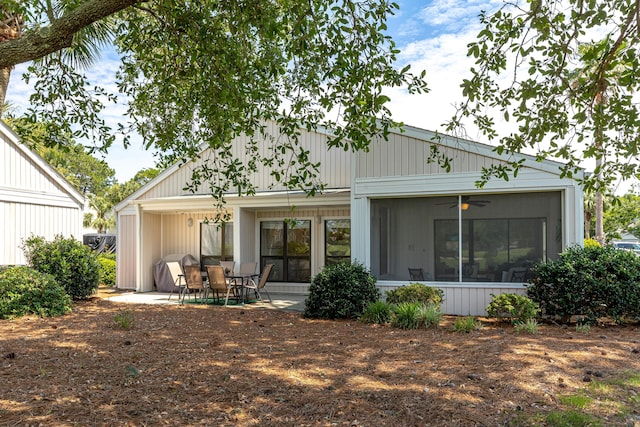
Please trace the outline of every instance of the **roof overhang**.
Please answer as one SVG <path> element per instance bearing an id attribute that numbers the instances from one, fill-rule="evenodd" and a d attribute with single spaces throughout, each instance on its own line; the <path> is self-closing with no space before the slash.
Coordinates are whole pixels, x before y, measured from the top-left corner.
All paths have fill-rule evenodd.
<path id="1" fill-rule="evenodd" d="M 349 206 L 351 193 L 349 189 L 329 189 L 315 196 L 308 196 L 302 191 L 293 192 L 285 191 L 260 192 L 250 196 L 239 196 L 235 194 L 225 195 L 225 208 L 230 209 L 241 207 L 256 210 L 265 210 L 296 207 L 296 208 L 311 207 Z M 216 209 L 215 202 L 211 195 L 185 195 L 153 199 L 133 200 L 129 201 L 129 206 L 139 206 L 144 212 L 161 213 L 176 213 L 205 211 L 209 212 Z"/>

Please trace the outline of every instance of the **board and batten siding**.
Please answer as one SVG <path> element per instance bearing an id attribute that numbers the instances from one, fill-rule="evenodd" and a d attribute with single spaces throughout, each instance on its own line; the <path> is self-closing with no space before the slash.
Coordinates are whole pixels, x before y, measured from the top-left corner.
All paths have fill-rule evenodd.
<path id="1" fill-rule="evenodd" d="M 493 164 L 501 164 L 496 159 L 473 150 L 476 145 L 471 145 L 461 140 L 457 149 L 455 140 L 450 137 L 443 137 L 448 139 L 453 146 L 440 145 L 435 141 L 431 142 L 401 133 L 391 133 L 387 141 L 380 140 L 372 141 L 369 147 L 369 152 L 360 152 L 356 154 L 355 167 L 357 178 L 396 177 L 419 175 L 448 175 L 474 171 L 478 171 Z M 439 153 L 451 159 L 451 171 L 447 172 L 435 162 L 428 162 L 432 145 L 438 145 Z M 423 132 L 429 135 L 435 135 L 430 132 Z"/>
<path id="2" fill-rule="evenodd" d="M 117 254 L 116 286 L 121 289 L 136 289 L 136 275 L 138 262 L 137 249 L 136 245 L 138 232 L 137 227 L 137 219 L 135 214 L 120 214 L 118 217 L 117 227 L 118 231 Z"/>
<path id="3" fill-rule="evenodd" d="M 351 183 L 350 169 L 351 165 L 350 152 L 339 149 L 328 149 L 326 142 L 326 136 L 318 133 L 303 132 L 300 142 L 302 147 L 310 150 L 310 159 L 314 162 L 319 162 L 319 177 L 330 188 L 348 188 Z M 137 200 L 144 200 L 192 194 L 184 190 L 186 183 L 190 181 L 193 169 L 216 156 L 208 147 L 201 154 L 200 158 L 192 162 L 188 162 L 176 169 L 168 176 L 150 187 L 148 191 L 138 195 Z M 270 169 L 262 165 L 258 165 L 258 170 L 252 177 L 253 184 L 257 187 L 257 191 L 273 191 L 286 190 L 281 184 L 275 182 Z M 248 142 L 247 136 L 239 136 L 234 141 L 234 155 L 245 165 L 256 156 L 247 154 L 244 149 Z M 266 155 L 268 149 L 264 143 L 259 148 L 261 155 Z M 207 185 L 202 185 L 200 194 L 207 194 L 209 190 Z M 272 124 L 270 132 L 277 136 L 277 128 Z"/>
<path id="4" fill-rule="evenodd" d="M 20 142 L 17 135 L 5 124 L 0 121 L 0 151 L 2 166 L 0 170 L 0 223 L 2 227 L 0 234 L 0 264 L 26 264 L 21 246 L 24 240 L 32 236 L 41 236 L 48 240 L 52 240 L 58 235 L 68 238 L 82 239 L 82 226 L 84 197 L 40 157 Z"/>
<path id="5" fill-rule="evenodd" d="M 526 295 L 526 291 L 525 287 L 519 284 L 491 283 L 465 283 L 453 284 L 429 282 L 428 286 L 434 286 L 444 291 L 443 302 L 441 308 L 442 313 L 453 315 L 468 316 L 487 316 L 486 308 L 491 301 L 493 295 L 499 295 L 503 293 L 514 293 L 522 295 Z M 407 283 L 397 283 L 384 282 L 376 284 L 384 296 L 387 291 L 395 289 Z"/>

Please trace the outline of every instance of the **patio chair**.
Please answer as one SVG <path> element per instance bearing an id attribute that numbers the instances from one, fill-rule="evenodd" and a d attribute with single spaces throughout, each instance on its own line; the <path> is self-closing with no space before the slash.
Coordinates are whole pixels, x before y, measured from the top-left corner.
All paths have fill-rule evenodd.
<path id="1" fill-rule="evenodd" d="M 239 270 L 239 274 L 243 275 L 248 274 L 256 274 L 257 262 L 241 262 Z"/>
<path id="2" fill-rule="evenodd" d="M 184 269 L 186 284 L 186 288 L 183 294 L 182 300 L 183 304 L 185 296 L 184 293 L 193 291 L 196 295 L 195 298 L 197 301 L 197 294 L 201 292 L 201 299 L 203 299 L 207 296 L 208 284 L 203 280 L 199 265 L 185 265 Z"/>
<path id="3" fill-rule="evenodd" d="M 220 265 L 224 268 L 224 273 L 228 275 L 234 273 L 235 269 L 235 261 L 220 261 Z"/>
<path id="4" fill-rule="evenodd" d="M 266 264 L 261 274 L 257 283 L 252 280 L 245 284 L 245 288 L 249 291 L 249 290 L 253 289 L 256 295 L 260 299 L 261 303 L 263 300 L 260 293 L 260 289 L 266 292 L 269 298 L 270 303 L 272 301 L 269 293 L 265 286 L 270 274 L 274 264 Z"/>
<path id="5" fill-rule="evenodd" d="M 208 265 L 207 267 L 208 285 L 209 283 L 208 289 L 212 294 L 212 298 L 215 291 L 217 301 L 220 302 L 220 291 L 224 292 L 228 291 L 229 285 L 225 276 L 225 268 L 221 265 Z"/>
<path id="6" fill-rule="evenodd" d="M 174 287 L 173 286 L 169 295 L 168 300 L 170 299 L 176 287 L 177 287 L 179 292 L 178 297 L 180 301 L 183 292 L 186 285 L 186 281 L 183 285 L 183 281 L 184 275 L 182 269 L 179 262 L 172 261 L 166 263 L 173 281 Z"/>
<path id="7" fill-rule="evenodd" d="M 425 280 L 423 268 L 414 268 L 408 267 L 409 272 L 410 280 L 414 280 L 423 281 Z"/>

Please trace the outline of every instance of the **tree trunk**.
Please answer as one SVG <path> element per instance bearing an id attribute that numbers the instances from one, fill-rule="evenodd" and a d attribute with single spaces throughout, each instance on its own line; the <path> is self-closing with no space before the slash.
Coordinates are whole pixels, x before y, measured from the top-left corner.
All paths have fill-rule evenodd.
<path id="1" fill-rule="evenodd" d="M 597 191 L 595 195 L 596 224 L 595 235 L 595 239 L 601 244 L 605 243 L 604 231 L 603 226 L 603 213 L 604 207 L 603 198 L 603 194 L 601 191 Z"/>
<path id="2" fill-rule="evenodd" d="M 0 69 L 0 119 L 2 118 L 4 110 L 5 104 L 6 95 L 8 87 L 10 76 L 13 67 L 8 67 L 6 68 Z"/>

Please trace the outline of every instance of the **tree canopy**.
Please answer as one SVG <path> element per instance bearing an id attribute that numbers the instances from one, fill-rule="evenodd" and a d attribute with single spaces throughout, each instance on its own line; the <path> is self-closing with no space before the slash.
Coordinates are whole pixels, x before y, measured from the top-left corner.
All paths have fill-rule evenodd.
<path id="1" fill-rule="evenodd" d="M 229 191 L 251 194 L 254 190 L 249 177 L 260 163 L 271 167 L 273 176 L 290 189 L 301 189 L 312 195 L 323 188 L 315 165 L 298 142 L 299 129 L 330 128 L 329 146 L 347 150 L 364 150 L 374 137 L 385 137 L 396 123 L 392 120 L 384 90 L 389 87 L 403 87 L 411 93 L 427 91 L 423 73 L 416 75 L 396 64 L 398 51 L 391 37 L 385 35 L 386 20 L 399 6 L 386 0 L 262 0 L 251 2 L 239 0 L 200 0 L 194 3 L 174 0 L 59 0 L 54 3 L 35 1 L 27 5 L 11 0 L 0 5 L 3 16 L 13 18 L 15 33 L 0 41 L 0 69 L 33 60 L 26 77 L 36 81 L 29 118 L 59 125 L 59 133 L 90 140 L 99 150 L 111 146 L 115 132 L 137 131 L 143 138 L 146 147 L 160 152 L 162 165 L 195 157 L 204 145 L 213 149 L 215 161 L 193 171 L 193 190 L 203 181 L 213 182 L 209 190 L 219 201 Z M 129 99 L 128 122 L 116 130 L 107 129 L 100 114 L 115 95 L 103 88 L 91 87 L 78 69 L 60 60 L 62 53 L 73 47 L 84 32 L 107 23 L 123 63 L 114 79 L 119 91 Z M 245 147 L 255 160 L 243 165 L 232 153 L 231 140 L 242 132 L 250 137 Z M 263 126 L 266 121 L 275 121 L 285 138 L 274 139 Z M 257 153 L 258 138 L 270 139 L 270 148 L 264 156 Z"/>
<path id="2" fill-rule="evenodd" d="M 640 65 L 638 46 L 640 39 L 640 3 L 632 1 L 535 0 L 506 2 L 498 11 L 479 15 L 483 27 L 476 41 L 468 45 L 468 55 L 476 60 L 470 76 L 461 86 L 466 100 L 458 106 L 458 111 L 446 128 L 451 131 L 461 131 L 469 119 L 488 138 L 497 144 L 496 151 L 509 153 L 535 151 L 539 159 L 554 158 L 564 161 L 563 176 L 574 177 L 578 168 L 589 162 L 596 165 L 593 173 L 584 179 L 586 188 L 604 189 L 616 178 L 638 178 L 639 171 L 640 112 L 636 93 L 640 84 L 637 76 Z M 516 173 L 521 164 L 514 162 L 510 165 L 485 168 L 483 181 L 492 176 L 507 176 Z"/>

